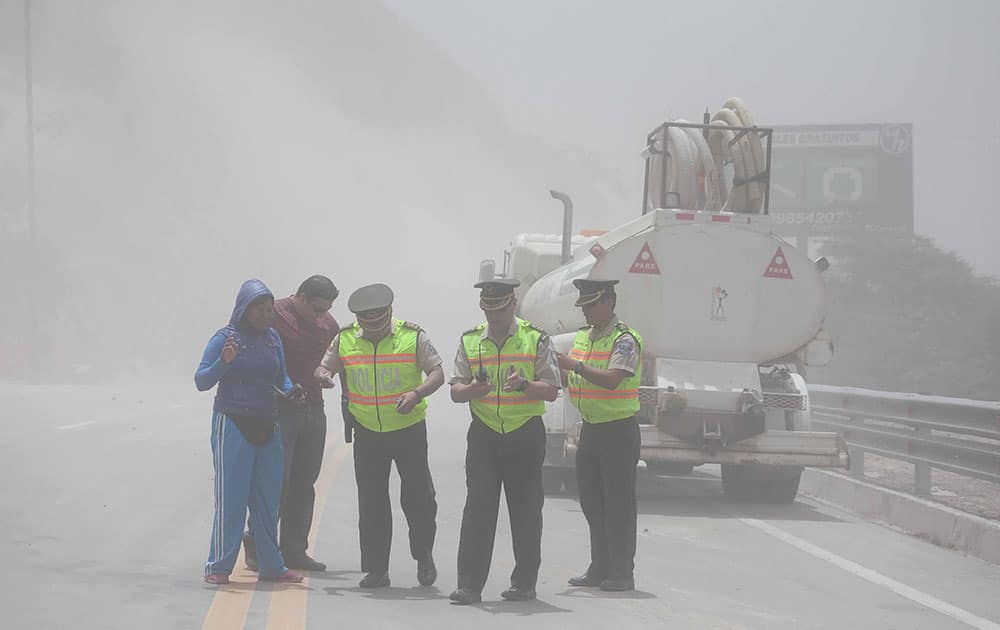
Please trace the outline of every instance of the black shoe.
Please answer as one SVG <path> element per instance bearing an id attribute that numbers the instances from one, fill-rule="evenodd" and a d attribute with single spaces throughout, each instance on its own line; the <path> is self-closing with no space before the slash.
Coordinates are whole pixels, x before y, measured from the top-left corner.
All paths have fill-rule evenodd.
<path id="1" fill-rule="evenodd" d="M 582 587 L 598 587 L 605 579 L 597 576 L 598 575 L 592 575 L 589 571 L 579 576 L 572 577 L 567 581 L 571 586 Z"/>
<path id="2" fill-rule="evenodd" d="M 285 558 L 285 563 L 288 568 L 293 569 L 313 571 L 318 572 L 322 572 L 326 570 L 326 564 L 318 561 L 310 557 L 307 554 L 303 553 L 289 556 Z"/>
<path id="3" fill-rule="evenodd" d="M 600 590 L 605 591 L 618 592 L 635 590 L 634 578 L 610 578 L 602 581 L 599 586 Z"/>
<path id="4" fill-rule="evenodd" d="M 467 605 L 481 602 L 482 598 L 480 593 L 465 589 L 459 588 L 452 592 L 449 597 L 452 603 L 456 605 Z"/>
<path id="5" fill-rule="evenodd" d="M 513 585 L 509 588 L 501 593 L 502 598 L 509 601 L 526 601 L 536 599 L 536 590 L 531 587 Z"/>
<path id="6" fill-rule="evenodd" d="M 256 548 L 254 538 L 248 534 L 244 534 L 243 541 L 246 567 L 251 571 L 258 572 L 258 567 L 256 555 Z"/>
<path id="7" fill-rule="evenodd" d="M 433 585 L 437 578 L 437 570 L 432 556 L 429 551 L 424 559 L 418 560 L 417 567 L 417 575 L 418 583 L 423 586 L 429 586 Z"/>
<path id="8" fill-rule="evenodd" d="M 369 572 L 359 583 L 359 587 L 367 589 L 373 589 L 390 586 L 390 578 L 388 572 L 377 573 L 375 572 Z"/>

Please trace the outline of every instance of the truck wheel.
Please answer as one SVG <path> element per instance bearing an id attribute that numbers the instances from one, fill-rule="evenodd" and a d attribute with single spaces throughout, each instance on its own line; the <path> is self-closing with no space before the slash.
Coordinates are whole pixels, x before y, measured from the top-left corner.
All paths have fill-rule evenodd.
<path id="1" fill-rule="evenodd" d="M 745 502 L 783 504 L 792 503 L 796 497 L 802 471 L 802 467 L 776 467 L 733 465 L 723 464 L 722 469 L 722 482 L 724 494 L 728 499 Z"/>
<path id="2" fill-rule="evenodd" d="M 579 492 L 575 468 L 566 468 L 564 472 L 563 480 L 566 494 L 579 499 Z"/>
<path id="3" fill-rule="evenodd" d="M 756 500 L 756 485 L 748 476 L 746 466 L 727 464 L 721 464 L 721 471 L 723 491 L 726 498 L 735 501 L 748 502 Z"/>
<path id="4" fill-rule="evenodd" d="M 759 489 L 761 503 L 788 504 L 794 502 L 799 486 L 802 471 L 799 469 L 793 474 L 788 474 L 779 476 L 763 481 Z"/>
<path id="5" fill-rule="evenodd" d="M 542 476 L 543 490 L 546 495 L 550 495 L 561 494 L 565 475 L 564 469 L 546 466 L 542 470 Z"/>

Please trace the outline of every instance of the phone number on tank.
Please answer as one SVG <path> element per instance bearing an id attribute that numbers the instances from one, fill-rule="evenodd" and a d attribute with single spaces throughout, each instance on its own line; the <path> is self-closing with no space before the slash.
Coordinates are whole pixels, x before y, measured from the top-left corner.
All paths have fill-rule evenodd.
<path id="1" fill-rule="evenodd" d="M 772 221 L 776 225 L 844 225 L 856 223 L 856 217 L 855 213 L 844 211 L 805 211 L 801 212 L 771 212 Z"/>

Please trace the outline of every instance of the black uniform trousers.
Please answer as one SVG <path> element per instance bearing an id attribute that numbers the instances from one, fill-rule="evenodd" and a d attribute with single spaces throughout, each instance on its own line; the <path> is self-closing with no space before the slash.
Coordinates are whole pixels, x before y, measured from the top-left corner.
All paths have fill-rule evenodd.
<path id="1" fill-rule="evenodd" d="M 467 437 L 466 471 L 467 495 L 461 528 L 458 556 L 458 587 L 477 593 L 481 592 L 486 583 L 492 558 L 497 524 L 501 485 L 505 492 L 510 521 L 515 567 L 510 577 L 511 586 L 535 588 L 541 557 L 542 511 L 544 496 L 542 482 L 542 466 L 545 454 L 545 430 L 541 417 L 536 416 L 514 431 L 504 434 L 497 433 L 473 416 Z"/>
<path id="2" fill-rule="evenodd" d="M 308 537 L 312 524 L 315 501 L 315 485 L 321 470 L 327 431 L 327 419 L 322 401 L 310 401 L 301 406 L 282 404 L 280 410 L 280 429 L 284 453 L 284 480 L 280 508 L 280 549 L 285 558 L 300 556 L 306 552 L 308 545 Z"/>
<path id="3" fill-rule="evenodd" d="M 353 445 L 355 473 L 358 492 L 361 569 L 365 572 L 383 573 L 388 571 L 392 533 L 392 514 L 389 493 L 389 474 L 394 461 L 401 483 L 400 504 L 408 523 L 411 556 L 417 561 L 426 557 L 432 552 L 436 531 L 437 502 L 428 462 L 426 423 L 422 421 L 404 429 L 386 432 L 375 432 L 355 423 Z"/>
<path id="4" fill-rule="evenodd" d="M 279 513 L 280 549 L 284 559 L 293 558 L 306 553 L 314 511 L 315 497 L 314 487 L 320 473 L 326 440 L 327 422 L 323 401 L 310 401 L 305 403 L 279 403 L 278 418 L 284 458 L 283 482 Z M 247 557 L 256 558 L 252 528 L 248 517 L 245 539 Z"/>
<path id="5" fill-rule="evenodd" d="M 636 492 L 636 468 L 640 453 L 640 436 L 638 424 L 634 417 L 599 424 L 583 423 L 576 458 L 576 469 L 581 507 L 589 526 L 591 543 L 591 564 L 587 573 L 595 578 L 632 579 L 636 546 L 637 509 Z"/>

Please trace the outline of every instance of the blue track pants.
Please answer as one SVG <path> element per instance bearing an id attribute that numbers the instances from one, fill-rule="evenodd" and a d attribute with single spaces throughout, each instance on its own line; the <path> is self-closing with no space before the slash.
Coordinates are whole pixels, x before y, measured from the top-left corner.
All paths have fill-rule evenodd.
<path id="1" fill-rule="evenodd" d="M 280 434 L 277 430 L 266 445 L 256 446 L 247 441 L 233 420 L 225 413 L 215 412 L 213 416 L 211 442 L 215 473 L 215 513 L 208 559 L 205 568 L 205 575 L 220 573 L 229 574 L 233 570 L 242 540 L 248 507 L 256 540 L 259 577 L 279 577 L 287 570 L 277 544 L 277 524 L 283 477 L 283 453 Z"/>

